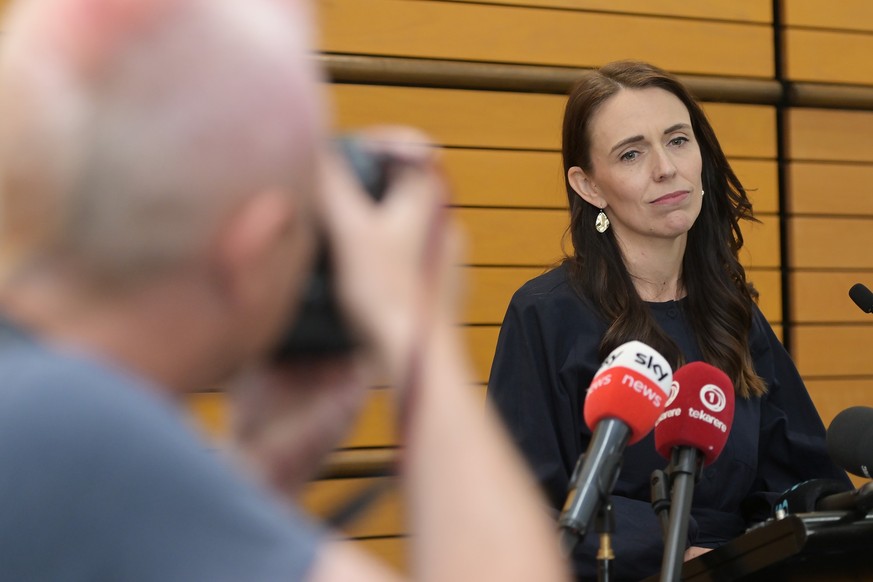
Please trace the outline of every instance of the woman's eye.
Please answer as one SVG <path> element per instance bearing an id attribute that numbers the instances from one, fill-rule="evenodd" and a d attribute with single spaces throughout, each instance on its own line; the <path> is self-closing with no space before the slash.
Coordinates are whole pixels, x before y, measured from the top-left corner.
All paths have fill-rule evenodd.
<path id="1" fill-rule="evenodd" d="M 639 155 L 637 151 L 632 150 L 627 152 L 626 152 L 619 157 L 623 161 L 631 161 L 637 158 L 638 154 Z"/>
<path id="2" fill-rule="evenodd" d="M 688 137 L 683 136 L 679 136 L 670 140 L 670 145 L 679 146 L 680 146 L 689 141 Z"/>

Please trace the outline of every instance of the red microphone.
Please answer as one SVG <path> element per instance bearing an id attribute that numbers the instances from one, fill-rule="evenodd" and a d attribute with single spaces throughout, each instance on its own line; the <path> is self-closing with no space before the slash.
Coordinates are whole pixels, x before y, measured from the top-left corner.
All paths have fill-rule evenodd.
<path id="1" fill-rule="evenodd" d="M 651 431 L 667 400 L 672 379 L 672 370 L 665 358 L 652 348 L 638 341 L 631 341 L 616 348 L 605 360 L 589 386 L 583 410 L 585 422 L 592 431 L 592 438 L 584 455 L 580 456 L 570 480 L 570 490 L 559 520 L 562 530 L 560 543 L 568 555 L 579 539 L 584 537 L 592 519 L 611 492 L 620 471 L 623 450 L 628 444 L 639 441 Z"/>
<path id="2" fill-rule="evenodd" d="M 694 484 L 702 466 L 714 462 L 725 446 L 733 420 L 735 399 L 733 383 L 724 372 L 704 362 L 693 362 L 678 369 L 673 377 L 672 391 L 665 410 L 655 422 L 655 445 L 658 452 L 671 461 L 668 470 L 672 491 L 670 518 L 666 533 L 661 579 L 666 581 L 679 580 L 684 553 Z"/>

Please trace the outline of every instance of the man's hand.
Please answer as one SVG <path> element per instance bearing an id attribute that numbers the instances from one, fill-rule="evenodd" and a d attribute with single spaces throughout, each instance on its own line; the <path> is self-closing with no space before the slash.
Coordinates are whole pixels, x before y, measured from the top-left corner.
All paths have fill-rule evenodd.
<path id="1" fill-rule="evenodd" d="M 246 466 L 273 488 L 291 497 L 295 496 L 306 481 L 314 477 L 328 453 L 342 441 L 357 416 L 366 393 L 366 385 L 354 356 L 334 356 L 321 358 L 310 358 L 284 363 L 277 368 L 248 373 L 231 392 L 232 414 L 232 430 L 235 451 Z"/>
<path id="2" fill-rule="evenodd" d="M 423 135 L 414 130 L 384 128 L 361 135 L 361 146 L 366 150 L 386 154 L 395 161 L 390 165 L 388 189 L 382 201 L 376 202 L 364 193 L 343 160 L 334 154 L 325 156 L 321 169 L 323 191 L 319 197 L 323 225 L 327 233 L 336 270 L 337 292 L 346 315 L 369 346 L 373 346 L 393 381 L 402 383 L 412 352 L 427 340 L 435 324 L 454 324 L 456 289 L 453 279 L 457 234 L 449 222 L 447 213 L 448 191 L 436 150 Z"/>

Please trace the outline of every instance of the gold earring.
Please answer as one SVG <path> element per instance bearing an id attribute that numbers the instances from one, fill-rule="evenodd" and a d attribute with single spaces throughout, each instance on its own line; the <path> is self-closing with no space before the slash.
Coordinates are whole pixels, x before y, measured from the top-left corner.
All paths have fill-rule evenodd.
<path id="1" fill-rule="evenodd" d="M 601 234 L 607 231 L 610 225 L 610 222 L 607 216 L 601 208 L 596 218 L 595 223 L 595 229 Z"/>

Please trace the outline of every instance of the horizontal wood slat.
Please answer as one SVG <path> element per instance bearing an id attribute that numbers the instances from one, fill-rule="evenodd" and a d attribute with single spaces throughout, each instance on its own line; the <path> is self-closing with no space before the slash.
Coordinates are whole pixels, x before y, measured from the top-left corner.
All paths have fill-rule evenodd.
<path id="1" fill-rule="evenodd" d="M 834 163 L 794 162 L 788 165 L 789 190 L 788 203 L 788 212 L 796 214 L 804 214 L 873 215 L 873 164 L 869 165 Z"/>
<path id="2" fill-rule="evenodd" d="M 808 390 L 825 425 L 829 426 L 835 416 L 840 412 L 852 406 L 868 406 L 873 407 L 873 377 L 858 379 L 836 379 L 820 380 L 810 379 L 805 382 Z"/>
<path id="3" fill-rule="evenodd" d="M 398 536 L 405 533 L 405 521 L 401 496 L 394 478 L 354 478 L 352 479 L 334 479 L 314 481 L 307 484 L 300 499 L 301 506 L 320 519 L 328 518 L 354 498 L 370 488 L 376 487 L 380 488 L 380 492 L 371 504 L 340 529 L 348 537 Z"/>
<path id="4" fill-rule="evenodd" d="M 640 14 L 689 18 L 714 19 L 747 22 L 768 23 L 772 22 L 772 3 L 768 0 L 709 0 L 705 2 L 689 2 L 685 0 L 648 0 L 644 3 L 637 0 L 446 0 L 450 1 L 538 7 L 548 7 L 578 10 L 593 10 L 607 12 Z"/>
<path id="5" fill-rule="evenodd" d="M 869 85 L 873 84 L 873 70 L 867 57 L 873 50 L 873 35 L 834 31 L 787 29 L 784 34 L 786 75 L 790 80 Z"/>
<path id="6" fill-rule="evenodd" d="M 457 147 L 525 149 L 558 151 L 560 147 L 560 125 L 566 98 L 562 96 L 464 90 L 334 84 L 330 86 L 336 102 L 339 128 L 350 130 L 376 124 L 404 124 L 421 128 L 432 135 L 438 144 Z M 776 136 L 775 109 L 769 106 L 707 103 L 704 107 L 716 131 L 723 148 L 729 156 L 776 159 Z"/>
<path id="7" fill-rule="evenodd" d="M 794 358 L 803 377 L 827 376 L 831 377 L 864 375 L 873 377 L 873 360 L 870 356 L 869 348 L 873 345 L 873 325 L 841 325 L 797 325 L 793 332 Z"/>
<path id="8" fill-rule="evenodd" d="M 841 0 L 838 4 L 830 5 L 822 3 L 821 0 L 782 0 L 783 24 L 789 27 L 799 26 L 801 27 L 873 31 L 873 5 L 867 0 Z"/>
<path id="9" fill-rule="evenodd" d="M 795 272 L 790 275 L 792 300 L 792 319 L 798 323 L 869 323 L 872 317 L 857 307 L 848 295 L 849 289 L 856 283 L 863 283 L 873 288 L 873 272 L 862 273 L 842 272 Z"/>
<path id="10" fill-rule="evenodd" d="M 873 111 L 841 111 L 801 108 L 787 109 L 788 157 L 793 160 L 852 162 L 873 162 Z"/>
<path id="11" fill-rule="evenodd" d="M 562 235 L 569 222 L 568 213 L 562 210 L 524 210 L 489 208 L 459 208 L 452 211 L 463 226 L 468 238 L 467 262 L 477 265 L 547 266 L 556 263 L 564 256 L 561 246 Z"/>
<path id="12" fill-rule="evenodd" d="M 322 0 L 320 4 L 321 38 L 320 49 L 327 52 L 588 67 L 621 58 L 645 59 L 676 72 L 771 78 L 774 72 L 773 63 L 772 29 L 766 26 L 742 23 L 698 21 L 495 5 L 417 0 Z"/>
<path id="13" fill-rule="evenodd" d="M 347 54 L 321 53 L 313 57 L 327 71 L 330 79 L 343 83 L 375 84 L 542 93 L 567 94 L 570 87 L 591 69 L 584 68 L 513 64 Z M 706 75 L 677 75 L 698 100 L 729 103 L 776 104 L 781 102 L 783 95 L 782 86 L 774 79 L 735 78 Z M 817 85 L 807 84 L 803 91 L 815 93 Z"/>
<path id="14" fill-rule="evenodd" d="M 834 218 L 794 217 L 789 220 L 789 238 L 788 242 L 792 269 L 816 268 L 839 269 L 873 269 L 873 218 Z"/>

